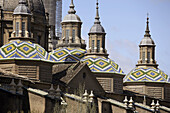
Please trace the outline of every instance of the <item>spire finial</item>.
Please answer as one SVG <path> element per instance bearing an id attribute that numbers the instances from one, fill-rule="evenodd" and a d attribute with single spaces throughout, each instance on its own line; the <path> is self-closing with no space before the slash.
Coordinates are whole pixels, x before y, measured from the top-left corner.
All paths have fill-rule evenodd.
<path id="1" fill-rule="evenodd" d="M 71 3 L 69 7 L 70 7 L 69 11 L 67 12 L 70 14 L 75 14 L 76 12 L 74 9 L 75 6 L 74 5 L 73 0 L 71 0 Z"/>
<path id="2" fill-rule="evenodd" d="M 146 36 L 150 37 L 150 36 L 149 32 L 150 34 L 149 26 L 149 13 L 147 13 L 147 23 L 146 21 L 147 24 L 145 32 L 145 35 L 143 36 L 148 37 Z"/>
<path id="3" fill-rule="evenodd" d="M 99 15 L 99 11 L 98 8 L 99 10 L 98 4 L 99 6 L 98 0 L 97 0 L 96 7 L 96 12 L 95 23 L 98 23 L 96 24 L 100 23 L 99 19 L 100 19 Z"/>

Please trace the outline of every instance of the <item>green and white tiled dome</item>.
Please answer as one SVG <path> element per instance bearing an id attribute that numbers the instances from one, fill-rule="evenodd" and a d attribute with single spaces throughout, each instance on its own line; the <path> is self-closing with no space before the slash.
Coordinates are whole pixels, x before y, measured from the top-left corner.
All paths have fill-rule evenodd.
<path id="1" fill-rule="evenodd" d="M 25 41 L 12 41 L 14 42 L 10 42 L 4 45 L 0 48 L 0 60 L 18 59 L 27 60 L 37 60 L 48 61 L 52 61 L 51 57 L 45 49 L 40 46 L 40 45 L 32 43 L 33 42 Z"/>
<path id="2" fill-rule="evenodd" d="M 108 58 L 102 57 L 91 57 L 87 56 L 82 59 L 80 60 L 82 61 L 86 63 L 87 63 L 87 64 L 91 70 L 92 72 L 96 72 L 109 73 L 115 73 L 124 74 L 122 70 L 119 66 L 118 64 L 117 64 L 112 60 Z"/>
<path id="3" fill-rule="evenodd" d="M 57 49 L 51 52 L 50 54 L 54 62 L 77 62 L 81 60 L 82 57 L 83 59 L 85 52 L 86 54 L 86 50 L 82 49 L 70 48 L 60 48 L 62 49 Z"/>
<path id="4" fill-rule="evenodd" d="M 169 82 L 170 79 L 169 79 L 168 75 L 164 73 L 164 72 L 159 69 L 153 68 L 137 68 L 133 69 L 126 77 L 125 75 L 124 82 Z"/>

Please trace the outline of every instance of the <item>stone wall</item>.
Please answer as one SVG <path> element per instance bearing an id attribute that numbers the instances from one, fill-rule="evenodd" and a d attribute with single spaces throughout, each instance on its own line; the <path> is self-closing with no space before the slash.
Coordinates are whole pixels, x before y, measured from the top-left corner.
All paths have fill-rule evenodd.
<path id="1" fill-rule="evenodd" d="M 33 61 L 29 60 L 31 61 L 19 60 L 8 60 L 6 61 L 1 61 L 0 66 L 0 68 L 4 69 L 6 71 L 12 72 L 12 73 L 28 77 L 29 78 L 35 80 L 39 80 L 43 82 L 47 82 L 51 83 L 52 81 L 52 65 L 54 64 L 42 61 Z"/>
<path id="2" fill-rule="evenodd" d="M 112 73 L 95 73 L 94 76 L 95 74 L 96 78 L 99 82 L 105 91 L 110 92 L 119 93 L 117 94 L 122 94 L 123 92 L 123 77 L 125 76 L 121 75 L 120 75 Z"/>
<path id="3" fill-rule="evenodd" d="M 22 102 L 22 96 L 18 95 L 15 95 L 9 92 L 2 89 L 0 89 L 0 113 L 7 113 L 9 111 L 14 112 L 18 110 L 18 111 L 21 110 L 22 110 L 22 104 L 23 100 Z"/>

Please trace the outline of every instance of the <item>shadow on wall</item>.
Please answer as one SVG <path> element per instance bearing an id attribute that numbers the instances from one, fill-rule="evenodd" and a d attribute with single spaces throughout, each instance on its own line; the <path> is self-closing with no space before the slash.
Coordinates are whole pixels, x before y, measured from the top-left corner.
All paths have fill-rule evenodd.
<path id="1" fill-rule="evenodd" d="M 23 111 L 24 113 L 28 113 L 29 110 L 30 112 L 30 108 L 29 105 L 30 107 L 28 93 L 26 90 L 25 88 L 24 90 L 24 95 L 14 94 L 12 94 L 12 93 L 2 89 L 0 89 L 0 104 L 1 108 L 0 109 L 0 113 L 6 113 L 10 112 Z"/>

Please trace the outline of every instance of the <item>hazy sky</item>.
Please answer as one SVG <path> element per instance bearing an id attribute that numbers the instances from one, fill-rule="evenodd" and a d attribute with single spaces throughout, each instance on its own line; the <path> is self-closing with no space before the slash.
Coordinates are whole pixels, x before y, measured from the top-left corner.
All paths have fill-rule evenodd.
<path id="1" fill-rule="evenodd" d="M 156 59 L 160 69 L 162 70 L 170 76 L 170 62 L 169 57 L 170 59 L 170 0 L 99 0 L 99 12 L 101 23 L 105 29 L 106 33 L 106 47 L 108 51 L 110 58 L 120 65 L 120 66 L 126 74 L 130 72 L 135 66 L 139 58 L 139 48 L 138 46 L 144 35 L 146 26 L 146 21 L 147 13 L 149 13 L 150 23 L 150 29 L 152 38 L 156 45 Z M 76 14 L 80 17 L 83 23 L 82 28 L 82 38 L 86 40 L 88 46 L 88 33 L 92 25 L 93 25 L 96 12 L 95 10 L 96 4 L 96 0 L 74 0 L 75 9 L 77 12 Z M 71 0 L 63 0 L 63 18 L 67 14 Z"/>

